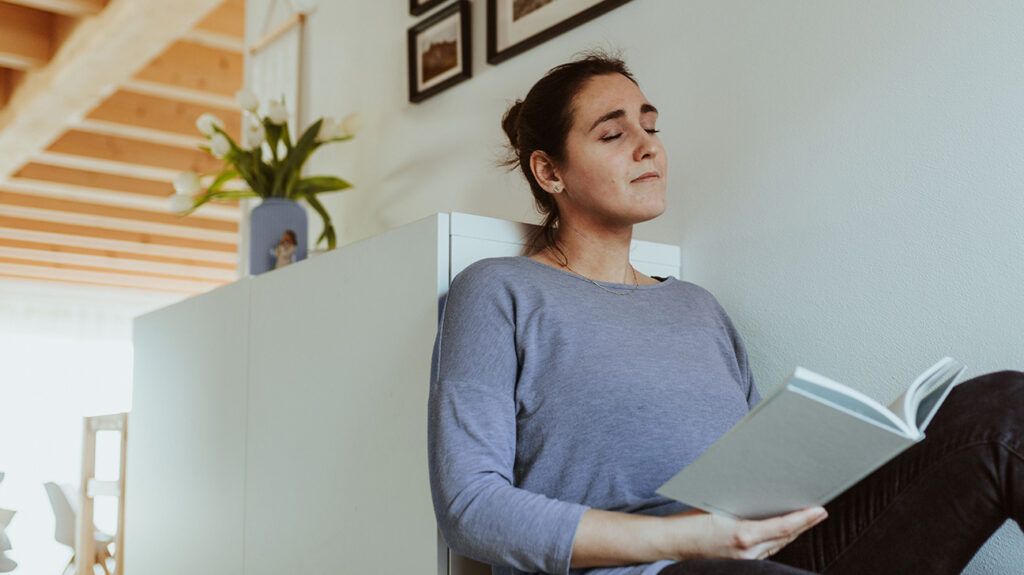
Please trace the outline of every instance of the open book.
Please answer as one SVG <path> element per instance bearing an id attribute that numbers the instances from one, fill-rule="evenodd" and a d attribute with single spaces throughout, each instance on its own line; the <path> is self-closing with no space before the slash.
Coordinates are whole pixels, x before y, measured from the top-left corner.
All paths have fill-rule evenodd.
<path id="1" fill-rule="evenodd" d="M 823 505 L 912 445 L 923 439 L 925 429 L 966 368 L 956 360 L 945 357 L 920 375 L 888 408 L 860 392 L 799 366 L 786 382 L 758 404 L 696 459 L 658 489 L 657 493 L 696 508 L 737 518 L 759 519 L 782 514 L 809 506 Z"/>

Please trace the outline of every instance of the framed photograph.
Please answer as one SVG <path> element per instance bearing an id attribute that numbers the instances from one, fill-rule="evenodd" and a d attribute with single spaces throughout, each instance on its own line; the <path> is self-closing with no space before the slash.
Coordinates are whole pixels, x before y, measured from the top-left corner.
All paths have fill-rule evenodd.
<path id="1" fill-rule="evenodd" d="M 630 0 L 487 0 L 487 63 L 495 64 L 508 59 L 624 4 Z"/>
<path id="2" fill-rule="evenodd" d="M 446 1 L 447 0 L 409 0 L 411 15 L 418 16 L 423 14 Z"/>
<path id="3" fill-rule="evenodd" d="M 471 50 L 470 5 L 469 0 L 461 0 L 424 20 L 408 30 L 409 97 L 411 102 L 419 102 L 471 77 Z"/>

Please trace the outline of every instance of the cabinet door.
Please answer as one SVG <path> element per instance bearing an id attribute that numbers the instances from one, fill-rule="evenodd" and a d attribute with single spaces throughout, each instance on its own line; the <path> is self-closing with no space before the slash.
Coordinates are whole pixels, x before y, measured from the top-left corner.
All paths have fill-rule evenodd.
<path id="1" fill-rule="evenodd" d="M 429 486 L 426 440 L 429 379 L 439 286 L 447 283 L 448 214 L 437 214 L 253 278 L 245 538 L 246 574 L 317 573 L 426 573 L 438 564 L 436 526 Z"/>
<path id="2" fill-rule="evenodd" d="M 243 545 L 249 297 L 249 281 L 242 280 L 136 318 L 133 328 L 134 365 L 132 402 L 126 460 L 125 519 L 126 572 L 153 575 L 176 575 L 193 572 L 239 575 L 243 574 Z"/>

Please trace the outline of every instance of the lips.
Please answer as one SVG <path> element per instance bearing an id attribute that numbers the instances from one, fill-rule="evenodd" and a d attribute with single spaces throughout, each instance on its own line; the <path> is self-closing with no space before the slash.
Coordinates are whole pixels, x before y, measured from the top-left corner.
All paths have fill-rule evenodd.
<path id="1" fill-rule="evenodd" d="M 630 181 L 632 182 L 643 182 L 656 180 L 660 178 L 660 175 L 656 172 L 647 172 L 636 178 Z"/>

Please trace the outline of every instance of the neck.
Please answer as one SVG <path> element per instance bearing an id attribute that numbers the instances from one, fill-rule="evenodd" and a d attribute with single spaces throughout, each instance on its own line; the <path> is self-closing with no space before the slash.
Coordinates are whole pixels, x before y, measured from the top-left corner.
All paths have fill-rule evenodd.
<path id="1" fill-rule="evenodd" d="M 601 281 L 630 284 L 634 283 L 634 273 L 629 261 L 629 251 L 632 235 L 632 225 L 614 229 L 586 227 L 563 223 L 559 225 L 556 235 L 557 247 L 553 246 L 546 250 L 546 255 L 561 266 L 566 263 L 577 273 L 594 280 Z"/>

